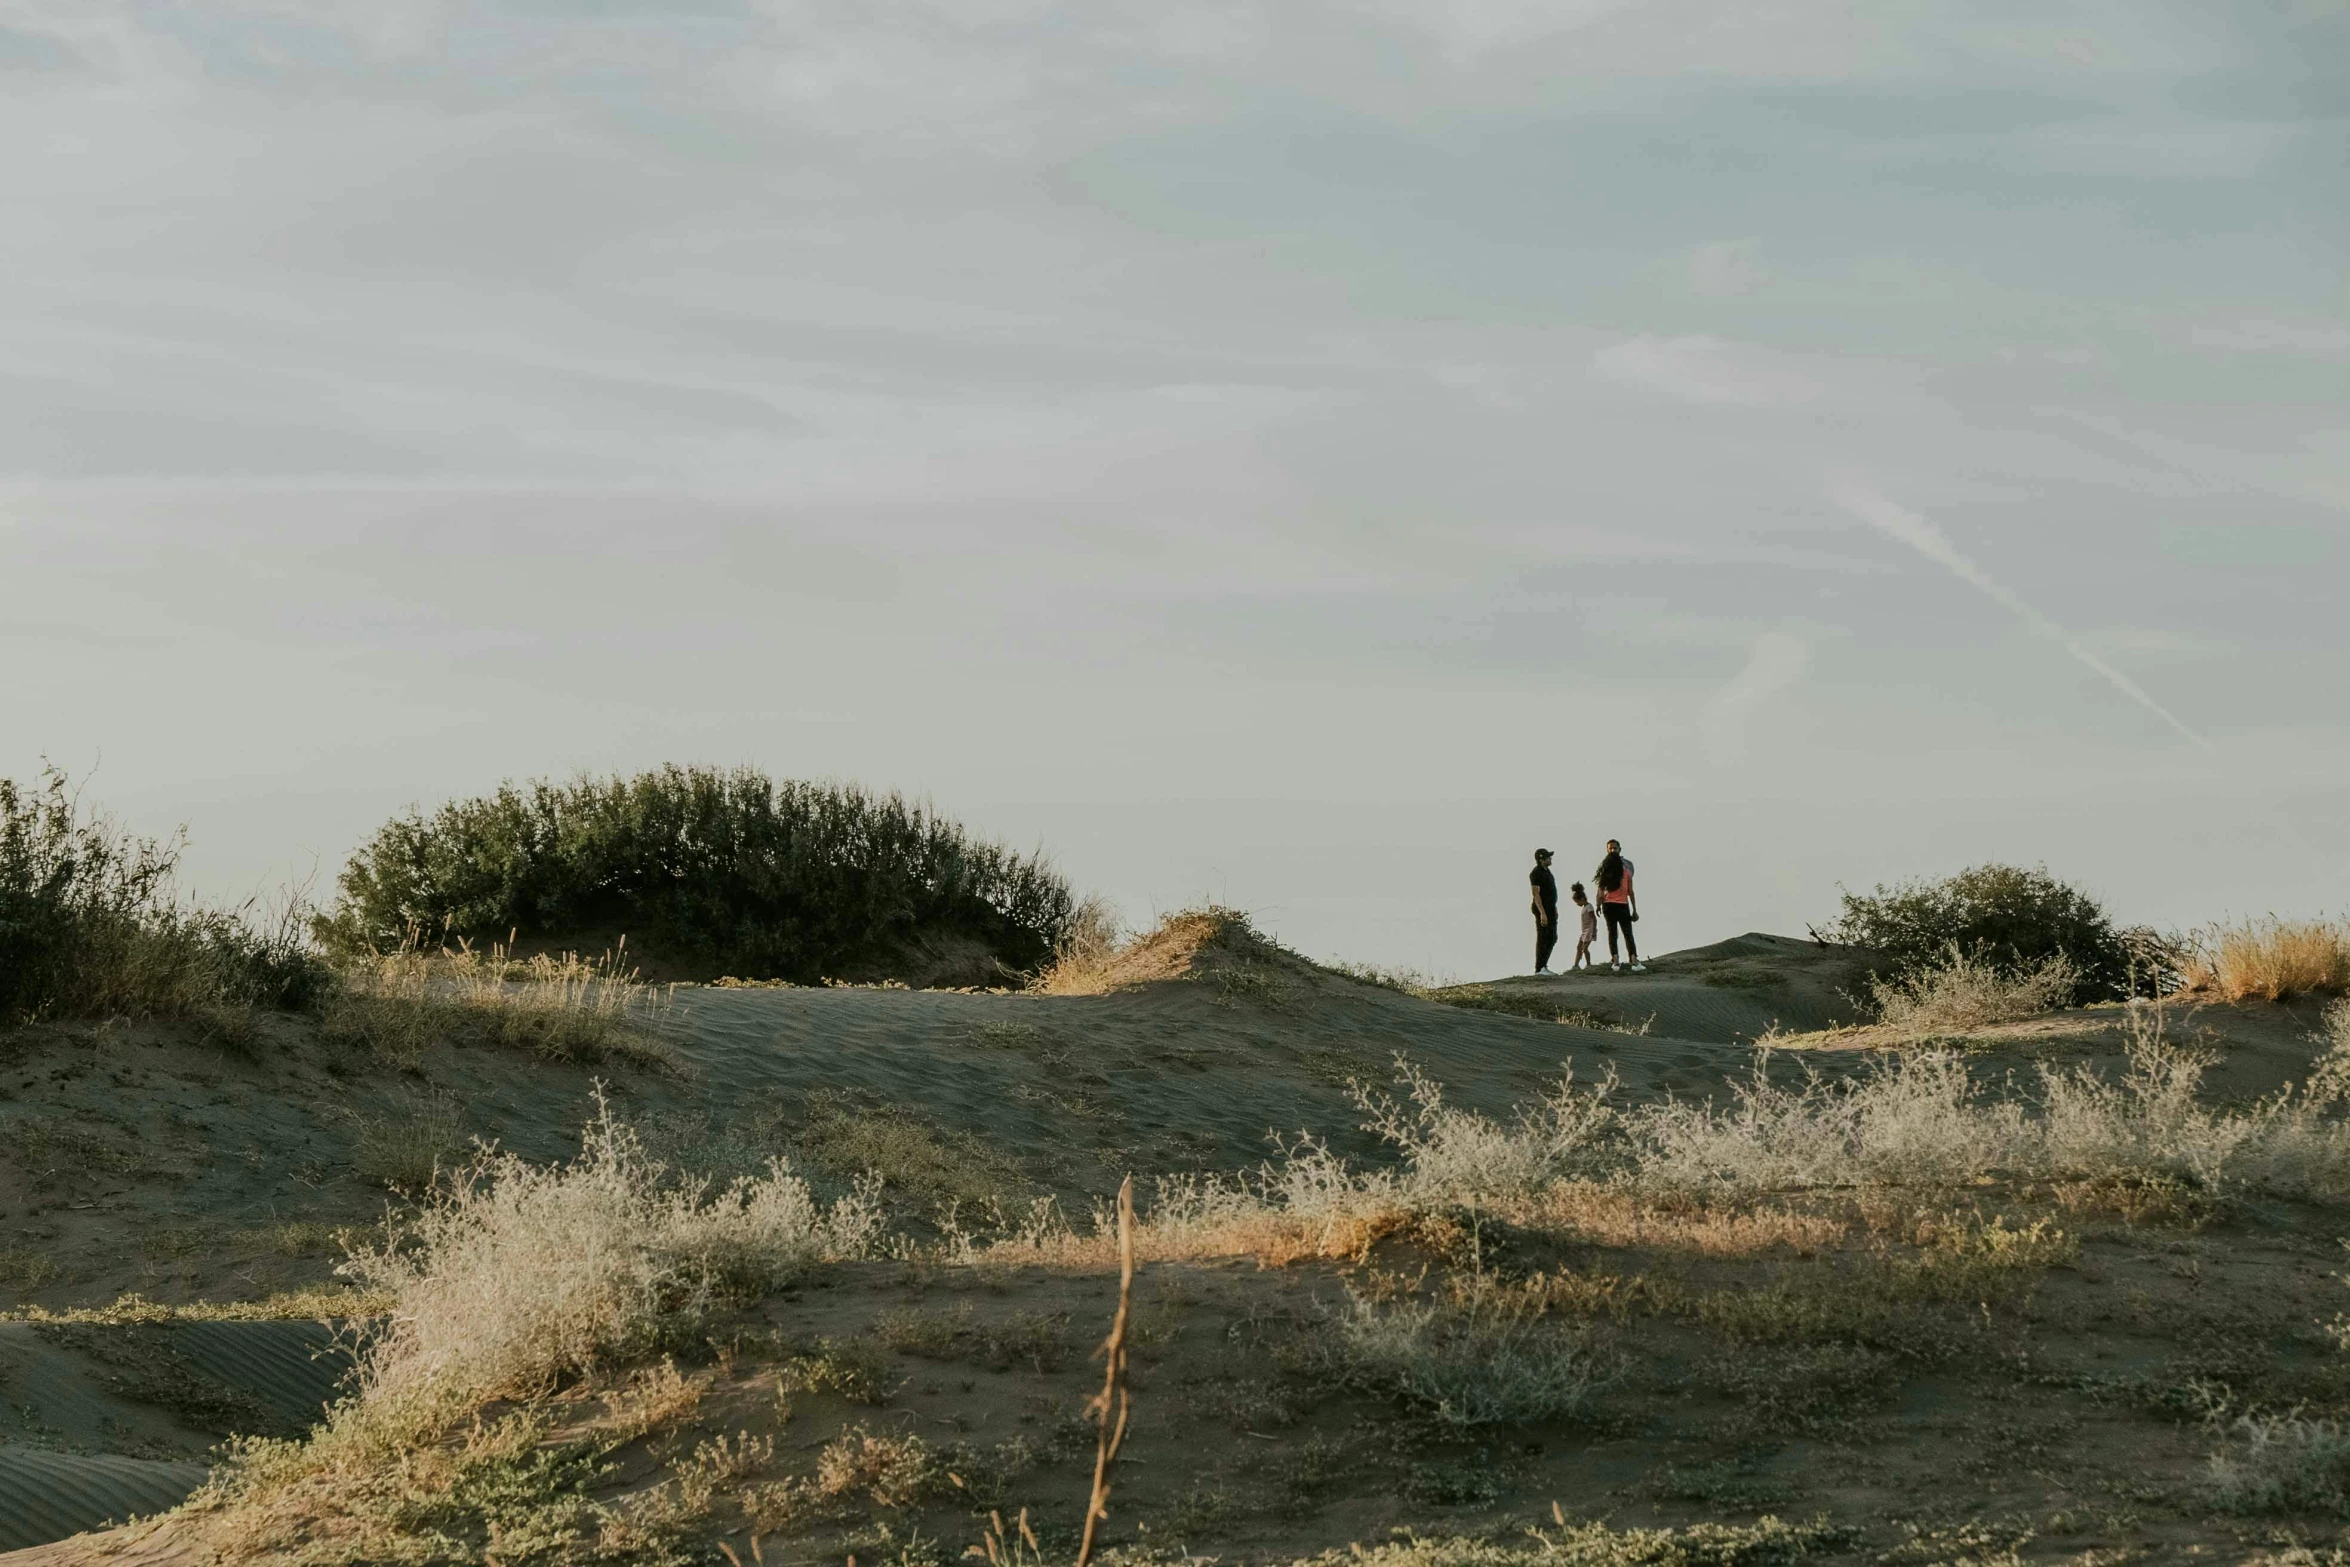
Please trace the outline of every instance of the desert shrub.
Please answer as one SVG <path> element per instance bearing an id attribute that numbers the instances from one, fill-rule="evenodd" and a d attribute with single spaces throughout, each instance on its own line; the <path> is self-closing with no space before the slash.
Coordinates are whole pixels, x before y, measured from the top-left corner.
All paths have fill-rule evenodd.
<path id="1" fill-rule="evenodd" d="M 2274 1001 L 2295 995 L 2337 993 L 2350 988 L 2350 922 L 2319 920 L 2285 920 L 2274 918 L 2213 927 L 2194 933 L 2181 969 L 2184 988 L 2233 1000 L 2258 999 Z"/>
<path id="2" fill-rule="evenodd" d="M 1558 1084 L 1507 1124 L 1446 1104 L 1440 1085 L 1398 1053 L 1395 1059 L 1396 1078 L 1408 1097 L 1402 1102 L 1359 1085 L 1351 1091 L 1368 1129 L 1403 1155 L 1415 1207 L 1469 1204 L 1528 1195 L 1559 1178 L 1604 1169 L 1622 1114 L 1607 1103 L 1616 1086 L 1612 1069 L 1593 1087 L 1578 1087 L 1569 1067 Z"/>
<path id="3" fill-rule="evenodd" d="M 1598 1379 L 1598 1360 L 1583 1329 L 1548 1317 L 1539 1294 L 1489 1285 L 1456 1291 L 1447 1298 L 1380 1303 L 1354 1291 L 1328 1324 L 1329 1341 L 1320 1352 L 1330 1371 L 1347 1384 L 1399 1397 L 1453 1428 L 1552 1421 L 1570 1417 L 1583 1409 Z"/>
<path id="4" fill-rule="evenodd" d="M 823 1259 L 864 1253 L 875 1241 L 879 1221 L 869 1193 L 861 1190 L 824 1208 L 787 1165 L 719 1189 L 707 1181 L 680 1178 L 646 1155 L 634 1132 L 601 1109 L 586 1131 L 580 1156 L 566 1166 L 542 1167 L 490 1152 L 441 1185 L 419 1213 L 380 1245 L 358 1250 L 341 1271 L 364 1287 L 386 1291 L 397 1301 L 388 1326 L 367 1352 L 363 1368 L 368 1398 L 383 1402 L 425 1395 L 461 1401 L 541 1393 L 558 1379 L 674 1343 L 728 1302 L 760 1294 Z"/>
<path id="5" fill-rule="evenodd" d="M 1962 1187 L 1989 1180 L 2047 1181 L 2080 1192 L 2124 1186 L 2172 1192 L 2171 1208 L 2241 1189 L 2320 1197 L 2350 1194 L 2350 1007 L 2304 1081 L 2245 1106 L 2206 1104 L 2197 1093 L 2209 1061 L 2166 1042 L 2159 1005 L 2141 1002 L 2128 1015 L 2127 1063 L 2118 1077 L 2088 1067 L 2041 1067 L 2036 1085 L 2018 1096 L 1976 1081 L 1959 1053 L 1927 1049 L 1884 1055 L 1847 1078 L 1781 1070 L 1765 1057 L 1722 1098 L 1614 1105 L 1609 1082 L 1585 1088 L 1568 1076 L 1508 1122 L 1446 1104 L 1436 1084 L 1404 1063 L 1402 1101 L 1364 1092 L 1365 1126 L 1398 1149 L 1394 1166 L 1357 1168 L 1311 1136 L 1286 1144 L 1281 1157 L 1250 1178 L 1182 1177 L 1159 1182 L 1146 1245 L 1160 1255 L 1212 1255 L 1220 1244 L 1276 1258 L 1358 1256 L 1383 1237 L 1412 1230 L 1420 1216 L 1466 1210 L 1473 1220 L 1542 1224 L 1604 1196 L 1679 1204 L 1810 1190 Z M 1982 1232 L 1983 1256 L 1937 1258 L 1945 1272 L 2044 1268 L 2061 1237 Z"/>
<path id="6" fill-rule="evenodd" d="M 867 1490 L 880 1506 L 901 1507 L 938 1488 L 944 1471 L 934 1450 L 918 1436 L 909 1434 L 875 1433 L 860 1425 L 848 1429 L 819 1453 L 816 1475 L 817 1488 L 828 1496 Z"/>
<path id="7" fill-rule="evenodd" d="M 1729 1104 L 1669 1102 L 1643 1109 L 1633 1122 L 1625 1179 L 1656 1189 L 1747 1191 L 1862 1184 L 1953 1185 L 1996 1175 L 2078 1181 L 2125 1174 L 2173 1177 L 2206 1191 L 2238 1186 L 2313 1196 L 2350 1191 L 2350 1126 L 2340 1115 L 2350 1082 L 2350 1051 L 2322 1053 L 2305 1084 L 2242 1108 L 2208 1106 L 2197 1097 L 2208 1060 L 2167 1044 L 2157 1006 L 2133 1010 L 2124 1073 L 2111 1079 L 2087 1067 L 2040 1068 L 2036 1103 L 2005 1098 L 1979 1088 L 1955 1053 L 1906 1052 L 1851 1078 L 1827 1081 L 1808 1070 L 1794 1082 L 1773 1082 L 1763 1066 L 1733 1088 Z"/>
<path id="8" fill-rule="evenodd" d="M 2210 1460 L 2207 1478 L 2214 1500 L 2225 1510 L 2243 1513 L 2310 1512 L 2350 1515 L 2350 1433 L 2338 1421 L 2289 1415 L 2273 1416 L 2245 1415 L 2228 1427 L 2228 1442 Z"/>
<path id="9" fill-rule="evenodd" d="M 710 973 L 803 981 L 897 973 L 928 944 L 976 943 L 995 962 L 1016 971 L 1038 967 L 1085 925 L 1067 883 L 1042 860 L 981 841 L 921 804 L 848 786 L 772 780 L 758 770 L 671 766 L 632 777 L 502 785 L 495 793 L 392 819 L 354 855 L 339 879 L 337 905 L 320 934 L 340 950 L 395 949 L 414 928 L 478 942 L 507 937 L 562 939 L 602 931 L 624 931 L 652 950 Z"/>
<path id="10" fill-rule="evenodd" d="M 2003 966 L 1952 944 L 1938 961 L 1895 978 L 1870 977 L 1871 1000 L 1881 1022 L 1912 1039 L 1972 1029 L 2034 1017 L 2067 1004 L 2080 989 L 2080 971 L 2071 959 L 2061 953 L 2034 963 Z"/>
<path id="11" fill-rule="evenodd" d="M 1870 895 L 1844 892 L 1842 913 L 1831 929 L 1835 940 L 1881 953 L 1887 961 L 1889 978 L 1900 980 L 1942 963 L 1953 946 L 1970 959 L 2008 971 L 2036 969 L 2059 957 L 2071 962 L 2078 979 L 2068 1004 L 2127 993 L 2132 979 L 2132 947 L 2095 899 L 2046 871 L 1987 863 L 1938 881 L 1917 880 L 1878 888 Z"/>
<path id="12" fill-rule="evenodd" d="M 221 910 L 185 905 L 173 882 L 185 836 L 161 840 L 138 837 L 83 809 L 64 775 L 51 769 L 33 787 L 0 778 L 0 1024 L 40 1016 L 195 1016 L 231 1046 L 250 1038 L 250 1023 L 237 1016 L 241 1008 L 303 1008 L 321 994 L 327 971 L 305 937 L 294 905 L 273 921 L 252 908 Z"/>

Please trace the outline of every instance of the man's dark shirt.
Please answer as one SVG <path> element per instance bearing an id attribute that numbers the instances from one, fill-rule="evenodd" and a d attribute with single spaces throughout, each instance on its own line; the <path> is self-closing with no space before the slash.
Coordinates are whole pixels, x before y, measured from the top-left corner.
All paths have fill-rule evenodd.
<path id="1" fill-rule="evenodd" d="M 1559 903 L 1558 887 L 1551 869 L 1546 866 L 1537 866 L 1530 874 L 1530 881 L 1541 910 L 1551 923 L 1556 924 Z"/>

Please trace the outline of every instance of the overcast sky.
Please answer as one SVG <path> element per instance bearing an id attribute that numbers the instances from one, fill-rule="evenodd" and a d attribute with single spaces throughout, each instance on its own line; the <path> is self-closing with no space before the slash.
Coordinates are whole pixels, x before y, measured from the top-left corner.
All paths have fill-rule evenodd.
<path id="1" fill-rule="evenodd" d="M 2350 909 L 2350 14 L 2341 0 L 1467 0 L 1251 5 L 892 0 L 0 0 L 0 774 L 57 762 L 142 829 L 189 824 L 198 889 L 233 899 L 341 857 L 391 812 L 534 775 L 704 760 L 904 789 L 1057 861 L 1137 919 L 1205 896 L 1247 907 L 1308 952 L 1478 976 L 1525 966 L 1524 867 L 1539 842 L 1582 875 L 1612 833 L 1636 858 L 1653 948 L 1824 919 L 1837 889 L 1994 858 L 2047 863 L 2138 921 Z"/>

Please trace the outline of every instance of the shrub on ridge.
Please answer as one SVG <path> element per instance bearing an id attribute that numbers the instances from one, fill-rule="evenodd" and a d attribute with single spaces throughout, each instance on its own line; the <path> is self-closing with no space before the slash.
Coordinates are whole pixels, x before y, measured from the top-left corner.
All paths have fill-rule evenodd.
<path id="1" fill-rule="evenodd" d="M 560 941 L 597 933 L 625 933 L 631 944 L 707 973 L 813 982 L 826 978 L 898 977 L 925 944 L 972 944 L 1005 970 L 1038 968 L 1069 934 L 1079 909 L 1064 879 L 1040 858 L 981 841 L 922 804 L 849 786 L 773 780 L 759 770 L 670 766 L 634 776 L 504 785 L 490 794 L 395 818 L 355 853 L 339 879 L 337 908 L 319 930 L 330 946 L 345 950 L 393 950 L 413 939 Z"/>
<path id="2" fill-rule="evenodd" d="M 1842 893 L 1843 909 L 1831 932 L 1838 941 L 1882 953 L 1889 965 L 1888 979 L 1902 981 L 1946 961 L 1952 951 L 2005 972 L 2039 971 L 2055 958 L 2068 961 L 2077 975 L 2071 994 L 2060 999 L 2071 1004 L 2129 994 L 2132 982 L 2133 946 L 2092 896 L 2040 869 L 1986 863 L 1937 881 L 1915 880 L 1877 887 L 1872 894 Z"/>
<path id="3" fill-rule="evenodd" d="M 124 832 L 103 816 L 83 809 L 64 774 L 49 769 L 35 786 L 0 777 L 0 1026 L 37 1016 L 208 1016 L 229 1033 L 241 1008 L 307 1006 L 323 992 L 329 976 L 302 933 L 295 905 L 275 919 L 257 919 L 251 909 L 205 909 L 181 902 L 173 879 L 185 838 L 151 839 Z"/>

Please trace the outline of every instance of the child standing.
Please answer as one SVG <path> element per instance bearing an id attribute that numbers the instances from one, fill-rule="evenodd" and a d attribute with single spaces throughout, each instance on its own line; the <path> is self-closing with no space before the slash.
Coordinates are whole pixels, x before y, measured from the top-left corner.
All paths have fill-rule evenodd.
<path id="1" fill-rule="evenodd" d="M 1597 936 L 1597 912 L 1588 900 L 1582 883 L 1578 882 L 1571 885 L 1571 899 L 1579 912 L 1578 938 L 1570 970 L 1592 967 L 1591 948 Z"/>

